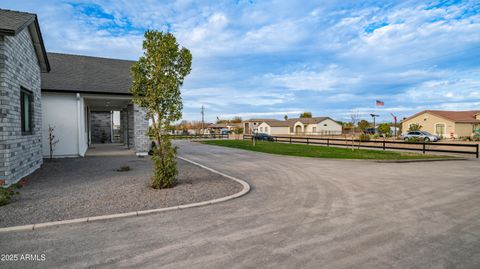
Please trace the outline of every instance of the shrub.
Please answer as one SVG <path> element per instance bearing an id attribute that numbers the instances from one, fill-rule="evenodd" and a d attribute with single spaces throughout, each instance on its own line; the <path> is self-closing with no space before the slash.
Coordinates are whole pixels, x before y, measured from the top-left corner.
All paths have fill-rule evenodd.
<path id="1" fill-rule="evenodd" d="M 381 136 L 378 134 L 374 134 L 373 137 L 375 139 L 377 139 Z"/>
<path id="2" fill-rule="evenodd" d="M 126 172 L 131 170 L 131 168 L 127 165 L 123 165 L 125 166 L 122 166 L 118 169 L 115 171 L 122 172 Z"/>
<path id="3" fill-rule="evenodd" d="M 238 128 L 234 130 L 234 133 L 237 134 L 242 134 L 244 130 L 243 128 Z"/>
<path id="4" fill-rule="evenodd" d="M 378 132 L 382 134 L 385 134 L 386 136 L 390 136 L 390 125 L 387 123 L 383 123 L 378 126 Z"/>
<path id="5" fill-rule="evenodd" d="M 424 139 L 417 137 L 412 137 L 410 138 L 406 141 L 416 143 L 425 142 Z"/>
<path id="6" fill-rule="evenodd" d="M 17 183 L 16 183 L 7 188 L 4 188 L 0 186 L 0 206 L 6 205 L 6 204 L 10 203 L 10 202 L 12 198 L 15 194 L 17 194 L 19 193 L 14 190 L 22 187 L 22 185 Z"/>
<path id="7" fill-rule="evenodd" d="M 408 132 L 419 131 L 421 130 L 423 126 L 419 125 L 421 124 L 414 123 L 410 125 L 408 131 Z"/>
<path id="8" fill-rule="evenodd" d="M 359 140 L 363 142 L 371 141 L 370 140 L 370 135 L 366 134 L 362 134 L 359 136 Z"/>

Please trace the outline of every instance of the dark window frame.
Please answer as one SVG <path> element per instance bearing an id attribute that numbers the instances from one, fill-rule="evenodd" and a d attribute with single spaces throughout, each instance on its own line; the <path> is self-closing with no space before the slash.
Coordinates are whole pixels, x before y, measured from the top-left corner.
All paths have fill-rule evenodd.
<path id="1" fill-rule="evenodd" d="M 21 87 L 20 94 L 20 109 L 21 125 L 21 129 L 22 135 L 29 135 L 33 134 L 33 119 L 34 121 L 33 112 L 33 102 L 34 104 L 33 92 L 23 87 Z M 25 96 L 29 97 L 28 98 L 29 105 L 28 106 L 28 130 L 24 127 L 26 127 L 25 120 L 26 122 L 25 109 Z"/>

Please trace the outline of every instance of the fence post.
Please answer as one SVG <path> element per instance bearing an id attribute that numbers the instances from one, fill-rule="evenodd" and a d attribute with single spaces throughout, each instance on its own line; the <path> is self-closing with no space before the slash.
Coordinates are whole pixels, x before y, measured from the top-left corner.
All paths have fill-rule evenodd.
<path id="1" fill-rule="evenodd" d="M 306 141 L 307 139 L 307 145 L 309 145 L 309 138 L 307 136 Z"/>
<path id="2" fill-rule="evenodd" d="M 425 142 L 422 143 L 423 147 L 423 154 L 425 154 L 426 150 L 426 146 Z"/>
<path id="3" fill-rule="evenodd" d="M 292 142 L 292 138 L 291 135 L 289 139 L 291 145 Z"/>
<path id="4" fill-rule="evenodd" d="M 479 158 L 479 150 L 480 144 L 477 144 L 476 147 L 476 158 Z"/>
<path id="5" fill-rule="evenodd" d="M 385 138 L 383 141 L 383 149 L 384 151 L 386 147 L 385 146 Z"/>
<path id="6" fill-rule="evenodd" d="M 329 147 L 329 138 L 327 138 L 327 147 Z"/>

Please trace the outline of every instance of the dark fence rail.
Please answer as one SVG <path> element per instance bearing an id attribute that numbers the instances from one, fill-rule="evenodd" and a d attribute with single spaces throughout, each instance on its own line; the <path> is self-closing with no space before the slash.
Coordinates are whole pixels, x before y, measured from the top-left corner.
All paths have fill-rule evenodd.
<path id="1" fill-rule="evenodd" d="M 197 134 L 195 135 L 171 135 L 169 136 L 173 139 L 228 139 L 230 135 L 226 134 Z"/>
<path id="2" fill-rule="evenodd" d="M 474 155 L 479 159 L 479 144 L 463 144 L 439 142 L 408 142 L 400 141 L 378 140 L 362 141 L 358 139 L 323 138 L 319 137 L 306 137 L 284 136 L 272 136 L 274 142 L 304 144 L 335 146 L 352 147 L 352 142 L 354 147 L 361 148 L 389 149 L 402 150 L 421 151 L 425 154 L 427 152 L 453 153 Z M 243 140 L 249 140 L 253 139 L 253 135 L 244 135 Z M 437 148 L 439 147 L 446 147 L 444 148 Z"/>

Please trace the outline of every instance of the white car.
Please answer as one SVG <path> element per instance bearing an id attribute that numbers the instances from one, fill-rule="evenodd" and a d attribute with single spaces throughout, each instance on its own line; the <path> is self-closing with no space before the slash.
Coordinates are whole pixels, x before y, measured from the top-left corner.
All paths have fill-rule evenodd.
<path id="1" fill-rule="evenodd" d="M 429 133 L 430 132 L 422 131 L 414 131 L 403 134 L 402 133 L 402 138 L 406 141 L 417 139 L 418 140 L 422 140 L 426 142 L 435 142 L 440 140 L 440 137 Z"/>

